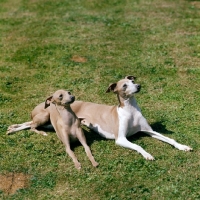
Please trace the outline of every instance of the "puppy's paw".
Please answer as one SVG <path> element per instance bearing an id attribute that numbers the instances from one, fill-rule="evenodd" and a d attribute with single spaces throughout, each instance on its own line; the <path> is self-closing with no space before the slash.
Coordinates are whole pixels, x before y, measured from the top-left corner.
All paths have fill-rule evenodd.
<path id="1" fill-rule="evenodd" d="M 95 161 L 95 162 L 92 163 L 93 166 L 96 167 L 100 164 L 99 163 Z"/>
<path id="2" fill-rule="evenodd" d="M 76 164 L 75 162 L 75 168 L 79 170 L 81 169 L 81 165 L 78 161 Z"/>
<path id="3" fill-rule="evenodd" d="M 145 153 L 145 155 L 143 155 L 146 160 L 155 160 L 155 158 L 151 155 L 149 153 Z"/>

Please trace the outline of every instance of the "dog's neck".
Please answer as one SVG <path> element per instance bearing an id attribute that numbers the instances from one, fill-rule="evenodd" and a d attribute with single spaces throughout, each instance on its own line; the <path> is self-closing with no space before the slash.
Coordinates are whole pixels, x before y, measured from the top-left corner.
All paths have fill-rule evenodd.
<path id="1" fill-rule="evenodd" d="M 70 105 L 64 105 L 66 106 L 55 103 L 56 108 L 60 110 L 71 110 L 71 109 Z"/>
<path id="2" fill-rule="evenodd" d="M 118 95 L 117 94 L 119 102 L 119 107 L 123 109 L 124 109 L 128 108 L 126 109 L 134 108 L 139 109 L 138 104 L 137 106 L 136 98 L 135 100 L 134 96 L 132 96 L 126 99 Z"/>
<path id="3" fill-rule="evenodd" d="M 70 106 L 69 105 L 65 106 L 55 104 L 55 106 L 62 119 L 65 124 L 68 123 L 66 124 L 72 123 L 69 121 L 73 120 L 71 121 L 75 121 L 75 117 L 74 117 L 75 115 Z M 69 120 L 70 119 L 72 120 Z"/>

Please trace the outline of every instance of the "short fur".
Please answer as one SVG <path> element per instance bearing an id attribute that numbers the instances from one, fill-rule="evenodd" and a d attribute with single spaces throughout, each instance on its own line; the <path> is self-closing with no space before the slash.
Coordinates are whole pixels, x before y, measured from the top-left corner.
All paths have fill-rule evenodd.
<path id="1" fill-rule="evenodd" d="M 154 160 L 154 157 L 148 153 L 141 147 L 128 141 L 126 137 L 133 135 L 138 132 L 144 132 L 152 137 L 170 144 L 176 148 L 180 150 L 187 151 L 191 151 L 192 148 L 178 143 L 174 140 L 160 134 L 153 130 L 147 122 L 147 121 L 143 116 L 134 96 L 134 94 L 140 91 L 141 87 L 139 84 L 135 84 L 135 76 L 128 76 L 123 79 L 117 82 L 112 84 L 108 87 L 107 92 L 113 92 L 116 94 L 119 101 L 119 106 L 112 106 L 97 104 L 90 102 L 76 101 L 71 105 L 72 109 L 76 114 L 80 118 L 84 118 L 81 123 L 98 133 L 102 136 L 108 139 L 115 139 L 116 144 L 136 151 L 142 154 L 145 159 L 150 160 Z M 37 113 L 43 115 L 47 123 L 48 116 L 48 112 L 43 113 L 40 105 L 35 108 Z M 18 130 L 22 127 L 27 127 L 25 123 L 19 126 L 15 129 L 8 129 L 8 133 L 13 131 Z"/>
<path id="2" fill-rule="evenodd" d="M 86 142 L 86 139 L 84 134 L 80 125 L 80 121 L 72 110 L 70 105 L 74 102 L 75 98 L 70 92 L 63 90 L 57 90 L 53 95 L 46 99 L 45 103 L 40 104 L 41 107 L 40 112 L 37 112 L 37 107 L 32 111 L 31 115 L 33 120 L 32 121 L 25 124 L 24 125 L 30 126 L 31 130 L 37 133 L 44 135 L 46 135 L 46 133 L 42 131 L 38 131 L 36 128 L 44 124 L 50 120 L 50 121 L 54 128 L 58 137 L 63 143 L 65 146 L 66 151 L 68 154 L 72 159 L 74 163 L 76 168 L 79 169 L 81 168 L 81 164 L 78 161 L 73 151 L 71 150 L 70 145 L 70 141 L 74 141 L 78 139 L 83 146 L 88 157 L 94 167 L 98 166 L 98 163 L 95 161 L 90 149 Z"/>

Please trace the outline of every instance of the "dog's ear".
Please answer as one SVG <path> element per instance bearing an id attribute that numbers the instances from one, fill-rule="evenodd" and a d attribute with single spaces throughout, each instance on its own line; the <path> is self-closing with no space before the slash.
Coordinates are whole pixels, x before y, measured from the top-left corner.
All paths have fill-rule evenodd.
<path id="1" fill-rule="evenodd" d="M 51 96 L 47 98 L 45 102 L 45 109 L 50 106 L 50 104 L 52 101 L 53 96 Z"/>
<path id="2" fill-rule="evenodd" d="M 115 90 L 117 83 L 113 83 L 112 85 L 111 83 L 106 91 L 106 93 L 111 92 L 111 91 L 115 92 Z"/>
<path id="3" fill-rule="evenodd" d="M 133 80 L 133 82 L 136 78 L 137 77 L 131 76 L 126 76 L 125 79 Z"/>

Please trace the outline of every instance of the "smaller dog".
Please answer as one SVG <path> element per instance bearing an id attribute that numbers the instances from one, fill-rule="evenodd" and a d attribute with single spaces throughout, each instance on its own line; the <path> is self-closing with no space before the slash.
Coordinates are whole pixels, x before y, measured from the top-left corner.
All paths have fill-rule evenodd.
<path id="1" fill-rule="evenodd" d="M 46 99 L 46 101 L 40 104 L 40 113 L 38 113 L 38 106 L 35 107 L 31 113 L 32 121 L 28 122 L 24 124 L 18 129 L 19 125 L 12 125 L 11 127 L 17 131 L 21 130 L 25 127 L 30 129 L 38 134 L 47 135 L 45 132 L 37 130 L 36 128 L 44 124 L 49 121 L 49 114 L 50 116 L 50 120 L 52 125 L 55 130 L 58 137 L 63 143 L 65 145 L 66 151 L 73 161 L 77 169 L 81 169 L 81 165 L 77 159 L 74 153 L 70 147 L 70 141 L 75 141 L 78 139 L 83 146 L 88 157 L 94 167 L 98 167 L 98 163 L 95 160 L 88 145 L 87 145 L 85 136 L 81 127 L 80 121 L 72 110 L 70 106 L 75 100 L 75 98 L 70 92 L 63 90 L 57 90 L 54 94 Z"/>
<path id="2" fill-rule="evenodd" d="M 45 104 L 45 109 L 49 109 L 48 110 L 50 114 L 50 120 L 55 130 L 58 137 L 63 143 L 65 145 L 66 151 L 68 154 L 72 159 L 74 163 L 76 168 L 79 169 L 81 168 L 81 164 L 78 161 L 74 153 L 70 148 L 70 140 L 73 141 L 78 139 L 85 149 L 85 151 L 89 159 L 94 167 L 98 166 L 98 163 L 95 161 L 90 149 L 86 142 L 86 139 L 82 129 L 80 125 L 80 121 L 72 110 L 70 106 L 70 104 L 74 102 L 75 101 L 75 97 L 69 92 L 64 90 L 57 90 L 53 95 L 46 99 Z M 34 119 L 33 117 L 33 121 L 34 123 Z"/>

